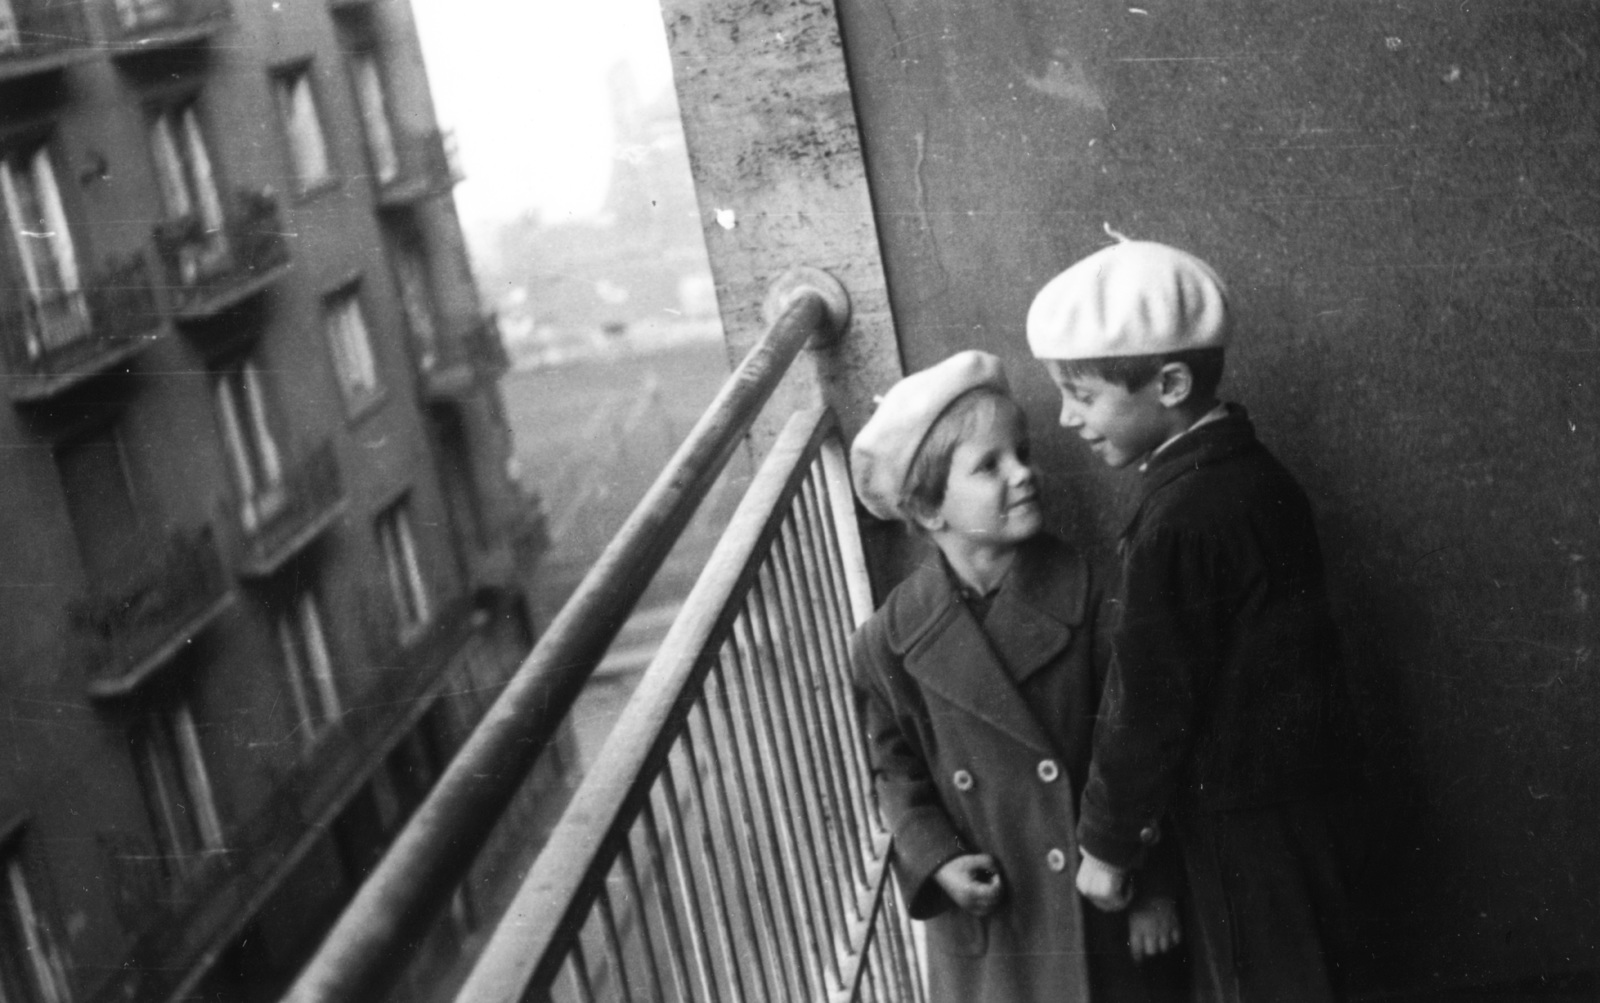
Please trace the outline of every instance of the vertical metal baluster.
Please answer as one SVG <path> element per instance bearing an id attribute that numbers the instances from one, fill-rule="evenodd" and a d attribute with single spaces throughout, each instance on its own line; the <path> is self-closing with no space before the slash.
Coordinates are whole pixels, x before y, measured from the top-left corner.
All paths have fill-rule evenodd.
<path id="1" fill-rule="evenodd" d="M 836 676 L 838 667 L 828 636 L 828 619 L 818 577 L 818 543 L 810 528 L 807 501 L 803 493 L 797 497 L 796 512 L 784 529 L 793 541 L 791 569 L 799 614 L 808 639 L 814 644 L 814 656 L 808 675 L 808 703 L 818 724 L 819 751 L 823 757 L 836 817 L 835 835 L 848 869 L 848 875 L 856 892 L 851 896 L 852 916 L 861 920 L 861 897 L 868 885 L 858 837 L 863 829 L 850 793 L 843 747 L 855 739 L 841 730 L 829 676 Z"/>
<path id="2" fill-rule="evenodd" d="M 742 849 L 734 827 L 735 810 L 728 796 L 726 780 L 716 737 L 705 700 L 695 702 L 692 713 L 697 713 L 702 733 L 705 737 L 704 748 L 712 780 L 711 789 L 717 800 L 717 813 L 727 847 L 742 908 L 743 925 L 754 961 L 759 967 L 762 941 L 756 925 L 754 904 L 749 891 L 747 876 L 753 869 L 741 865 Z M 753 981 L 760 983 L 765 972 L 757 970 Z"/>
<path id="3" fill-rule="evenodd" d="M 799 618 L 793 586 L 788 536 L 781 525 L 779 534 L 774 540 L 766 569 L 777 602 L 775 632 L 784 638 L 783 650 L 789 652 L 789 658 L 776 678 L 779 698 L 783 703 L 783 717 L 789 724 L 796 765 L 812 809 L 808 813 L 815 844 L 823 892 L 835 930 L 835 949 L 849 947 L 849 930 L 839 878 L 843 872 L 837 841 L 837 829 L 829 824 L 829 812 L 814 740 L 820 737 L 804 693 L 811 648 Z"/>
<path id="4" fill-rule="evenodd" d="M 669 847 L 684 895 L 688 913 L 688 931 L 702 982 L 707 988 L 711 1003 L 722 1003 L 715 966 L 703 934 L 707 928 L 699 900 L 700 883 L 695 877 L 688 849 L 688 840 L 682 822 L 680 802 L 669 759 L 663 767 L 659 780 L 662 796 L 667 806 Z"/>
<path id="5" fill-rule="evenodd" d="M 818 946 L 833 987 L 840 986 L 837 946 L 849 939 L 842 935 L 843 917 L 835 918 L 833 898 L 828 893 L 822 858 L 827 851 L 826 837 L 819 833 L 820 803 L 807 781 L 813 779 L 800 767 L 799 754 L 804 748 L 809 759 L 809 748 L 805 743 L 804 726 L 791 711 L 787 691 L 794 675 L 785 668 L 795 657 L 784 644 L 793 634 L 785 630 L 781 599 L 771 598 L 778 595 L 772 553 L 759 570 L 755 592 L 761 599 L 762 615 L 752 619 L 758 629 L 765 629 L 773 657 L 770 673 L 758 673 L 758 678 L 768 677 L 766 690 L 776 721 L 774 725 L 788 735 L 788 742 L 779 744 L 780 753 L 787 752 L 784 765 L 790 779 L 791 802 L 800 812 L 798 828 L 807 851 L 801 862 L 809 865 L 808 875 L 821 930 Z M 781 544 L 775 539 L 773 554 Z"/>
<path id="6" fill-rule="evenodd" d="M 790 870 L 791 898 L 804 924 L 810 951 L 806 956 L 815 985 L 813 994 L 819 998 L 829 993 L 828 978 L 832 975 L 832 985 L 838 985 L 837 967 L 832 963 L 831 941 L 822 927 L 823 921 L 798 836 L 810 837 L 805 824 L 794 825 L 793 812 L 802 809 L 788 761 L 783 755 L 784 743 L 780 738 L 776 705 L 768 690 L 767 677 L 772 671 L 762 652 L 774 650 L 766 626 L 764 603 L 759 579 L 752 587 L 747 606 L 750 646 L 743 667 L 746 672 L 745 684 L 755 703 L 764 760 L 779 803 L 787 810 L 787 816 L 774 816 L 774 821 L 792 823 L 778 825 Z"/>
<path id="7" fill-rule="evenodd" d="M 674 1000 L 680 1003 L 688 1003 L 695 995 L 684 950 L 683 939 L 675 902 L 692 896 L 692 889 L 680 885 L 675 894 L 663 851 L 661 837 L 654 806 L 654 787 L 643 804 L 641 813 L 650 870 L 663 893 L 657 896 L 661 925 L 665 936 L 675 991 Z"/>
<path id="8" fill-rule="evenodd" d="M 841 632 L 840 643 L 848 650 L 848 634 L 853 631 L 854 618 L 842 549 L 842 537 L 833 517 L 829 482 L 820 466 L 813 468 L 813 481 L 824 517 L 821 521 L 836 601 L 840 604 L 839 623 Z M 876 832 L 881 835 L 888 833 L 878 810 L 864 743 L 852 746 L 856 768 L 856 784 L 862 792 L 868 808 L 867 817 Z M 853 696 L 847 692 L 842 702 L 852 735 L 864 735 Z"/>
<path id="9" fill-rule="evenodd" d="M 722 690 L 736 700 L 734 719 L 742 723 L 741 735 L 747 755 L 748 776 L 760 805 L 764 849 L 774 880 L 785 879 L 776 897 L 781 909 L 774 910 L 775 916 L 784 920 L 789 950 L 785 958 L 791 963 L 796 999 L 826 995 L 819 971 L 814 972 L 807 962 L 814 959 L 806 952 L 799 914 L 792 895 L 782 893 L 784 889 L 800 888 L 798 875 L 792 866 L 786 866 L 785 846 L 778 828 L 771 783 L 763 780 L 778 778 L 778 769 L 767 750 L 758 727 L 757 696 L 750 681 L 753 673 L 754 648 L 747 606 L 734 622 L 734 645 L 730 652 L 734 677 L 741 684 L 738 688 L 725 686 Z"/>
<path id="10" fill-rule="evenodd" d="M 742 974 L 735 948 L 732 942 L 730 909 L 720 872 L 716 864 L 716 852 L 710 836 L 708 807 L 701 781 L 692 734 L 687 728 L 679 736 L 680 747 L 684 753 L 683 757 L 690 779 L 691 807 L 695 810 L 699 823 L 696 827 L 700 837 L 703 867 L 708 881 L 712 885 L 714 893 L 711 899 L 716 915 L 715 928 L 725 964 L 729 987 L 734 999 L 743 1002 L 747 997 Z"/>
<path id="11" fill-rule="evenodd" d="M 651 999 L 657 1003 L 666 1003 L 664 988 L 660 975 L 660 965 L 651 933 L 644 887 L 640 882 L 632 848 L 631 834 L 625 834 L 619 854 L 619 865 L 633 899 L 644 963 L 648 976 L 648 983 L 652 991 Z"/>
<path id="12" fill-rule="evenodd" d="M 905 979 L 905 956 L 900 927 L 889 888 L 884 888 L 876 926 L 875 937 L 884 945 L 886 982 L 894 1000 L 908 1003 L 912 998 L 911 990 Z"/>
<path id="13" fill-rule="evenodd" d="M 894 918 L 899 934 L 899 942 L 906 956 L 906 971 L 912 987 L 914 1003 L 927 1003 L 927 989 L 924 977 L 923 959 L 906 901 L 900 892 L 898 884 L 891 880 L 886 891 L 892 894 L 894 906 Z"/>
<path id="14" fill-rule="evenodd" d="M 597 896 L 597 903 L 606 957 L 614 967 L 621 1000 L 631 1002 L 634 998 L 617 929 L 614 911 L 611 905 L 608 880 L 602 886 Z"/>
<path id="15" fill-rule="evenodd" d="M 580 1003 L 596 1003 L 579 937 L 574 937 L 567 964 L 575 995 Z"/>
<path id="16" fill-rule="evenodd" d="M 713 662 L 706 684 L 708 694 L 715 694 L 728 727 L 734 785 L 749 838 L 751 868 L 761 905 L 760 912 L 768 942 L 777 956 L 770 973 L 773 999 L 783 998 L 790 989 L 796 999 L 806 994 L 798 956 L 791 948 L 798 950 L 798 940 L 790 945 L 777 927 L 788 907 L 787 899 L 773 893 L 772 886 L 779 876 L 781 865 L 770 809 L 758 813 L 752 788 L 757 773 L 753 740 L 749 736 L 750 718 L 738 712 L 747 711 L 741 699 L 736 708 L 723 666 L 723 659 L 738 660 L 737 646 L 731 642 L 725 645 L 721 658 Z M 793 915 L 788 915 L 791 928 L 788 932 L 793 938 Z M 743 733 L 737 725 L 741 720 L 745 726 Z M 762 815 L 763 826 L 757 822 L 758 814 Z"/>
<path id="17" fill-rule="evenodd" d="M 826 680 L 835 715 L 847 740 L 842 742 L 846 767 L 845 776 L 860 823 L 856 829 L 864 859 L 874 856 L 874 828 L 877 822 L 872 805 L 870 778 L 862 734 L 855 712 L 855 700 L 849 654 L 849 638 L 854 630 L 837 550 L 838 544 L 832 532 L 831 512 L 824 504 L 825 485 L 822 480 L 820 465 L 814 465 L 803 488 L 812 530 L 820 552 L 819 577 L 828 612 L 828 636 L 834 652 L 834 669 Z"/>

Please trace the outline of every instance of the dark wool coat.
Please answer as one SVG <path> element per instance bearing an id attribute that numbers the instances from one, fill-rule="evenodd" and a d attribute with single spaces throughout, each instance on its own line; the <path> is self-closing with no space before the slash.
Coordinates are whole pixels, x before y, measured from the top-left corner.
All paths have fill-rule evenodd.
<path id="1" fill-rule="evenodd" d="M 1148 999 L 1127 956 L 1125 920 L 1091 913 L 1075 893 L 1077 793 L 1086 775 L 1100 691 L 1092 613 L 1098 596 L 1087 560 L 1059 541 L 1042 535 L 1026 543 L 981 622 L 936 554 L 900 585 L 852 641 L 852 660 L 879 803 L 895 839 L 894 869 L 914 917 L 927 920 L 930 985 L 935 1003 L 1067 1003 L 1089 999 L 1091 977 L 1085 949 L 1096 951 L 1095 986 L 1136 987 L 1133 992 L 1101 990 L 1096 999 Z M 980 920 L 953 906 L 933 877 L 955 855 L 990 853 L 998 862 L 1007 895 L 997 911 Z"/>
<path id="2" fill-rule="evenodd" d="M 1325 593 L 1323 563 L 1308 501 L 1291 476 L 1260 444 L 1243 409 L 1233 407 L 1227 417 L 1187 433 L 1151 460 L 1145 470 L 1137 507 L 1121 541 L 1122 580 L 1103 724 L 1081 810 L 1079 836 L 1088 852 L 1115 865 L 1136 865 L 1146 835 L 1164 820 L 1178 831 L 1191 891 L 1190 942 L 1201 998 L 1313 1001 L 1328 997 L 1332 963 L 1321 960 L 1334 935 L 1322 925 L 1341 921 L 1343 907 L 1327 820 L 1319 804 L 1338 768 L 1338 721 L 1342 695 L 1336 639 Z"/>

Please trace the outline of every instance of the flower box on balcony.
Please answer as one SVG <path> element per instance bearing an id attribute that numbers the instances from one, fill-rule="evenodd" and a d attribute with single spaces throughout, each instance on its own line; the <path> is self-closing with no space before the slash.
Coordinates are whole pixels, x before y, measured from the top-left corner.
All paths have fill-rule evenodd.
<path id="1" fill-rule="evenodd" d="M 0 310 L 0 331 L 8 372 L 8 390 L 14 400 L 33 401 L 51 398 L 90 377 L 119 364 L 158 338 L 165 323 L 156 301 L 148 265 L 141 255 L 113 261 L 90 275 L 80 290 L 58 291 L 44 297 L 22 294 Z"/>
<path id="2" fill-rule="evenodd" d="M 89 694 L 98 698 L 128 695 L 154 674 L 230 605 L 234 599 L 210 532 L 208 528 L 197 533 L 172 535 L 158 550 L 139 563 L 136 571 L 115 586 L 95 585 L 88 594 L 68 606 L 68 624 L 88 660 Z"/>
<path id="3" fill-rule="evenodd" d="M 46 72 L 95 55 L 80 3 L 45 0 L 9 0 L 11 17 L 8 22 L 0 22 L 0 81 Z"/>
<path id="4" fill-rule="evenodd" d="M 281 479 L 259 491 L 255 497 L 233 501 L 227 525 L 231 527 L 238 571 L 248 577 L 259 578 L 271 575 L 323 533 L 344 514 L 347 503 L 332 442 L 326 441 L 285 466 Z"/>
<path id="5" fill-rule="evenodd" d="M 290 256 L 276 196 L 262 189 L 237 192 L 233 210 L 227 214 L 220 229 L 209 229 L 194 215 L 157 224 L 154 237 L 172 299 L 175 317 L 182 322 L 210 318 L 267 288 L 291 266 Z"/>
<path id="6" fill-rule="evenodd" d="M 227 0 L 110 0 L 104 4 L 107 42 L 112 55 L 128 56 L 175 46 L 190 45 L 203 41 L 230 22 L 233 14 Z"/>
<path id="7" fill-rule="evenodd" d="M 445 400 L 461 397 L 482 386 L 491 384 L 508 370 L 509 362 L 499 331 L 497 319 L 493 314 L 485 314 L 463 328 L 447 328 L 439 332 L 434 342 L 421 351 L 421 366 L 424 395 L 430 399 Z"/>
<path id="8" fill-rule="evenodd" d="M 460 179 L 447 147 L 444 134 L 438 129 L 419 133 L 396 133 L 393 137 L 395 171 L 391 177 L 378 179 L 378 202 L 388 208 L 405 206 L 429 197 L 448 193 Z"/>

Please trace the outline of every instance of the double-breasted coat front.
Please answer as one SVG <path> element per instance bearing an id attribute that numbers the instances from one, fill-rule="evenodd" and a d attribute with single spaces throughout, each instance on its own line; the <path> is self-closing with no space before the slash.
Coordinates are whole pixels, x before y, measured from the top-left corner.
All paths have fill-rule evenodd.
<path id="1" fill-rule="evenodd" d="M 895 840 L 894 868 L 913 917 L 927 919 L 930 985 L 935 1001 L 1027 1003 L 1089 999 L 1090 979 L 1086 957 L 1085 912 L 1075 891 L 1077 793 L 1087 773 L 1100 688 L 1094 629 L 1098 592 L 1087 560 L 1060 541 L 1042 534 L 1025 543 L 999 591 L 978 604 L 965 597 L 942 559 L 935 554 L 902 583 L 853 639 L 852 658 L 878 800 Z M 955 907 L 933 878 L 940 866 L 958 855 L 982 852 L 997 858 L 1006 895 L 999 909 L 980 920 Z"/>

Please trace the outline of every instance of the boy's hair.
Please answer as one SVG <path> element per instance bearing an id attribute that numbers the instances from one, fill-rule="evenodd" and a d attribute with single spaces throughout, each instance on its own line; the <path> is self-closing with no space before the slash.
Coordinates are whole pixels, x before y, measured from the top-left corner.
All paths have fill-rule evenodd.
<path id="1" fill-rule="evenodd" d="M 1070 378 L 1089 376 L 1117 385 L 1130 392 L 1137 391 L 1149 384 L 1167 363 L 1183 363 L 1190 371 L 1193 381 L 1192 398 L 1205 399 L 1214 395 L 1220 383 L 1224 367 L 1224 348 L 1215 347 L 1186 350 L 1161 354 L 1133 356 L 1112 356 L 1054 361 L 1064 376 Z"/>
<path id="2" fill-rule="evenodd" d="M 959 443 L 973 434 L 983 421 L 994 420 L 1008 411 L 1022 430 L 1026 429 L 1025 414 L 1012 398 L 991 388 L 979 388 L 962 393 L 940 414 L 919 445 L 908 469 L 902 492 L 902 509 L 913 517 L 934 514 L 943 503 L 954 452 Z"/>

